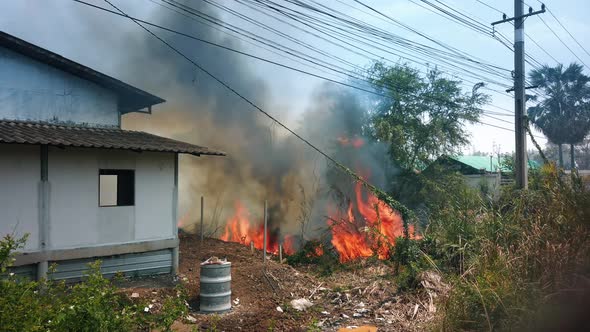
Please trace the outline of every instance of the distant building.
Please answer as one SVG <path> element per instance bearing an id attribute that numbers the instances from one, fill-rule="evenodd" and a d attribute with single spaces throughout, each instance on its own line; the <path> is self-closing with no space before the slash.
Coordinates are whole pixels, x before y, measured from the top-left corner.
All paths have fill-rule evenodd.
<path id="1" fill-rule="evenodd" d="M 0 31 L 0 236 L 11 233 L 20 236 L 28 233 L 29 237 L 23 252 L 17 256 L 13 271 L 23 275 L 72 280 L 78 280 L 87 268 L 86 264 L 96 259 L 103 260 L 103 273 L 110 275 L 118 271 L 131 275 L 140 275 L 176 272 L 178 265 L 177 207 L 178 195 L 178 154 L 205 155 L 225 155 L 218 151 L 142 132 L 121 130 L 121 116 L 133 112 L 151 113 L 152 106 L 162 103 L 163 99 L 8 34 Z M 57 263 L 57 271 L 48 273 L 48 265 Z"/>
<path id="2" fill-rule="evenodd" d="M 499 193 L 499 189 L 501 185 L 512 183 L 511 182 L 510 170 L 500 163 L 499 157 L 495 156 L 441 156 L 424 171 L 427 172 L 429 168 L 440 167 L 457 172 L 463 175 L 467 184 L 471 187 L 485 190 L 489 190 L 495 194 Z M 529 160 L 529 167 L 538 169 L 539 165 L 535 162 Z"/>

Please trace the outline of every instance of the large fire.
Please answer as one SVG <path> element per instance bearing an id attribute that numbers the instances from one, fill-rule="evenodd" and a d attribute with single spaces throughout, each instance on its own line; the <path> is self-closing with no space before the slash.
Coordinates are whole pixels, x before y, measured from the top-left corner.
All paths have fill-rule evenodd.
<path id="1" fill-rule="evenodd" d="M 364 257 L 376 256 L 380 259 L 386 259 L 390 257 L 390 250 L 395 244 L 396 238 L 404 236 L 403 220 L 400 214 L 381 201 L 372 193 L 364 190 L 361 183 L 357 182 L 354 188 L 354 197 L 347 206 L 346 211 L 341 211 L 331 206 L 327 206 L 328 213 L 327 224 L 331 232 L 331 243 L 338 254 L 340 262 L 345 262 Z M 248 246 L 252 241 L 257 249 L 263 249 L 264 238 L 263 240 L 264 228 L 262 223 L 253 224 L 249 212 L 241 202 L 237 200 L 233 216 L 228 219 L 224 231 L 220 239 L 226 241 L 237 242 Z M 337 140 L 342 147 L 358 149 L 364 146 L 364 140 L 358 137 L 350 138 L 340 136 Z M 284 251 L 288 254 L 296 252 L 294 237 L 286 234 L 283 241 Z M 278 252 L 278 238 L 269 233 L 267 237 L 267 251 L 273 253 Z M 324 254 L 324 246 L 318 246 L 313 255 L 320 256 Z M 411 238 L 420 238 L 415 233 L 413 225 L 409 225 L 409 234 Z"/>
<path id="2" fill-rule="evenodd" d="M 389 258 L 391 248 L 395 243 L 395 238 L 404 236 L 403 221 L 399 213 L 388 206 L 371 193 L 366 191 L 364 196 L 362 183 L 356 183 L 355 188 L 355 201 L 350 203 L 345 214 L 335 212 L 331 212 L 327 222 L 331 229 L 333 247 L 338 251 L 341 263 L 359 258 L 376 255 L 381 259 Z M 414 227 L 409 224 L 409 233 L 412 238 L 417 238 L 414 232 Z M 357 211 L 357 217 L 354 216 Z"/>
<path id="3" fill-rule="evenodd" d="M 345 262 L 364 257 L 369 257 L 375 255 L 380 259 L 386 259 L 390 257 L 391 247 L 395 245 L 395 238 L 404 236 L 403 221 L 399 213 L 388 206 L 371 193 L 364 190 L 361 183 L 357 183 L 354 188 L 355 196 L 354 200 L 350 202 L 345 214 L 333 208 L 330 209 L 327 223 L 330 228 L 332 237 L 331 242 L 338 254 L 340 262 Z M 264 240 L 264 227 L 262 223 L 253 224 L 249 211 L 240 201 L 236 201 L 233 215 L 228 220 L 220 239 L 229 242 L 236 242 L 248 246 L 252 241 L 255 248 L 263 250 Z M 279 244 L 278 237 L 268 233 L 267 240 L 267 253 L 277 253 Z M 296 252 L 294 237 L 290 235 L 286 235 L 283 240 L 284 253 L 289 254 Z M 409 225 L 410 238 L 419 238 L 415 233 L 413 225 Z M 318 247 L 315 253 L 318 256 L 324 255 L 323 247 Z"/>
<path id="4" fill-rule="evenodd" d="M 245 206 L 240 201 L 236 201 L 233 216 L 228 219 L 223 233 L 219 238 L 224 241 L 241 243 L 248 246 L 252 241 L 255 248 L 262 250 L 264 249 L 264 225 L 262 222 L 255 224 L 251 223 L 251 217 L 249 212 Z M 272 234 L 267 229 L 267 245 L 266 250 L 270 253 L 277 253 L 279 250 L 279 245 L 278 238 Z M 294 245 L 292 236 L 286 235 L 283 242 L 284 251 L 286 254 L 290 254 L 294 253 Z"/>

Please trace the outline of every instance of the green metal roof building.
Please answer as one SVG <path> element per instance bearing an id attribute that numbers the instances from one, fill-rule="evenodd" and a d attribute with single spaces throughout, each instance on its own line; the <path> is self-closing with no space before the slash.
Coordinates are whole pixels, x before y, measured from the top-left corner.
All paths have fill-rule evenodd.
<path id="1" fill-rule="evenodd" d="M 505 165 L 501 165 L 498 157 L 486 156 L 441 156 L 433 163 L 445 167 L 450 167 L 461 173 L 466 175 L 471 174 L 496 173 L 499 171 L 504 172 L 511 172 Z M 538 169 L 540 166 L 536 161 L 528 160 L 529 168 L 534 169 Z M 427 168 L 428 170 L 432 165 Z"/>

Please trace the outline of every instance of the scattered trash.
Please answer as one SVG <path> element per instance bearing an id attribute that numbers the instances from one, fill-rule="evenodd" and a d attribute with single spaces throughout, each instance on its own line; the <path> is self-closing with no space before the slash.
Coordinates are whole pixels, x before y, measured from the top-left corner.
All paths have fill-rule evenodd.
<path id="1" fill-rule="evenodd" d="M 369 310 L 365 308 L 360 308 L 362 309 L 355 309 L 355 312 L 361 315 L 365 313 L 369 312 Z"/>
<path id="2" fill-rule="evenodd" d="M 186 318 L 189 322 L 194 323 L 198 322 L 196 321 L 198 320 L 190 315 L 189 314 Z"/>
<path id="3" fill-rule="evenodd" d="M 346 328 L 342 328 L 337 331 L 340 332 L 377 332 L 377 327 L 373 326 L 359 326 L 361 327 L 353 326 L 347 326 Z"/>
<path id="4" fill-rule="evenodd" d="M 131 298 L 139 298 L 139 293 L 134 292 L 134 293 L 131 294 Z"/>
<path id="5" fill-rule="evenodd" d="M 349 318 L 351 317 L 347 315 L 343 313 L 342 312 L 341 317 L 348 319 Z"/>
<path id="6" fill-rule="evenodd" d="M 282 313 L 283 311 L 283 309 L 279 306 L 277 306 L 276 309 L 277 311 Z"/>
<path id="7" fill-rule="evenodd" d="M 419 306 L 417 303 L 414 308 L 413 314 L 412 314 L 411 318 L 414 319 L 418 311 Z"/>
<path id="8" fill-rule="evenodd" d="M 301 299 L 296 299 L 291 301 L 290 303 L 293 308 L 299 311 L 305 311 L 305 310 L 313 305 L 313 303 L 308 300 L 304 298 L 299 298 Z"/>
<path id="9" fill-rule="evenodd" d="M 213 256 L 201 263 L 201 265 L 206 265 L 219 264 L 219 265 L 228 263 L 226 258 L 225 258 L 222 260 L 217 257 Z"/>
<path id="10" fill-rule="evenodd" d="M 235 298 L 237 299 L 233 300 L 234 305 L 239 305 L 240 301 L 240 299 L 239 298 Z"/>
<path id="11" fill-rule="evenodd" d="M 329 315 L 330 313 L 326 311 L 322 311 L 321 313 L 325 315 Z"/>

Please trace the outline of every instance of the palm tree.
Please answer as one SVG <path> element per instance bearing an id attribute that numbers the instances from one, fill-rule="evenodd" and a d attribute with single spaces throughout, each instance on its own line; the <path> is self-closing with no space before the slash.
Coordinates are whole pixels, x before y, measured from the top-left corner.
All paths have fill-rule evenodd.
<path id="1" fill-rule="evenodd" d="M 528 109 L 528 116 L 535 127 L 541 131 L 553 143 L 559 146 L 559 165 L 563 168 L 563 157 L 562 144 L 570 144 L 572 169 L 575 167 L 574 156 L 574 145 L 582 142 L 590 131 L 590 77 L 583 74 L 583 66 L 572 62 L 565 70 L 562 64 L 553 67 L 545 66 L 531 71 L 530 76 L 532 85 L 538 85 L 545 95 L 536 105 Z"/>

